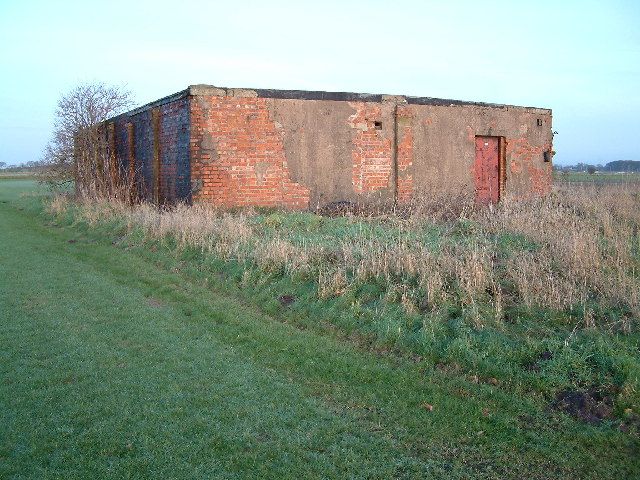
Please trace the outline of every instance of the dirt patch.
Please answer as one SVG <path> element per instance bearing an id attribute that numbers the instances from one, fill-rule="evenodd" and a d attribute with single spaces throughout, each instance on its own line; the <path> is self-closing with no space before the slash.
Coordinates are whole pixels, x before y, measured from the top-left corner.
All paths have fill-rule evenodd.
<path id="1" fill-rule="evenodd" d="M 347 201 L 336 201 L 325 205 L 318 210 L 318 214 L 329 217 L 335 217 L 348 215 L 357 213 L 357 206 L 355 203 Z"/>
<path id="2" fill-rule="evenodd" d="M 619 426 L 619 430 L 626 433 L 629 433 L 637 437 L 640 437 L 640 415 L 636 413 L 631 412 L 626 414 Z"/>
<path id="3" fill-rule="evenodd" d="M 164 303 L 157 299 L 151 297 L 147 299 L 147 305 L 154 308 L 160 308 L 164 306 Z"/>
<path id="4" fill-rule="evenodd" d="M 553 358 L 552 352 L 546 350 L 541 353 L 534 359 L 524 364 L 523 367 L 526 371 L 539 372 L 543 364 Z"/>
<path id="5" fill-rule="evenodd" d="M 292 295 L 282 295 L 278 297 L 278 300 L 282 306 L 286 307 L 290 305 L 295 302 L 295 297 Z"/>
<path id="6" fill-rule="evenodd" d="M 608 393 L 603 393 L 593 388 L 585 391 L 571 390 L 568 389 L 560 391 L 557 395 L 552 405 L 554 409 L 562 411 L 589 424 L 598 424 L 604 420 L 610 420 L 614 418 L 613 412 L 614 396 Z"/>

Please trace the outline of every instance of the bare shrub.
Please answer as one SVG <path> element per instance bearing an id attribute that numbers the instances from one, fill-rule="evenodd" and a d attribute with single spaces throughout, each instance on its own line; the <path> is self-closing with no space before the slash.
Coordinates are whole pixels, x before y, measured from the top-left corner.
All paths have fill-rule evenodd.
<path id="1" fill-rule="evenodd" d="M 61 186 L 75 181 L 76 192 L 79 196 L 96 198 L 103 197 L 126 199 L 130 198 L 133 181 L 129 172 L 122 171 L 109 141 L 109 131 L 104 122 L 131 107 L 133 103 L 129 92 L 117 87 L 107 86 L 101 83 L 81 84 L 63 95 L 58 102 L 52 137 L 45 148 L 43 155 L 43 160 L 47 167 L 42 174 L 42 179 L 53 186 Z"/>

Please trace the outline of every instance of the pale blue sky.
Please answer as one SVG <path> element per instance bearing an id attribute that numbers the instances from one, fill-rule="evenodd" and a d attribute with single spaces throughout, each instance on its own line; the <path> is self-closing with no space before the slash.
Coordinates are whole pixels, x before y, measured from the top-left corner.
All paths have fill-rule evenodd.
<path id="1" fill-rule="evenodd" d="M 200 82 L 222 86 L 367 92 L 416 95 L 545 107 L 554 109 L 556 163 L 601 163 L 621 159 L 640 159 L 640 2 L 531 1 L 527 2 L 461 1 L 300 1 L 236 2 L 150 1 L 20 1 L 0 0 L 0 113 L 0 160 L 12 164 L 38 159 L 49 135 L 58 96 L 80 82 L 96 80 L 129 87 L 139 105 Z"/>

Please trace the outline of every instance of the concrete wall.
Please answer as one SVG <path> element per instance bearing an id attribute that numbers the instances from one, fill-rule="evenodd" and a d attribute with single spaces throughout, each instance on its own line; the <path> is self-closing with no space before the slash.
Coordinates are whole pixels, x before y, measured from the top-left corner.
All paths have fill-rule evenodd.
<path id="1" fill-rule="evenodd" d="M 552 148 L 551 111 L 544 109 L 513 107 L 486 107 L 471 105 L 437 106 L 424 105 L 410 105 L 405 108 L 406 123 L 403 127 L 412 138 L 412 164 L 408 169 L 415 191 L 442 188 L 451 190 L 474 189 L 473 170 L 475 155 L 475 136 L 492 136 L 505 137 L 505 157 L 503 177 L 504 187 L 502 194 L 512 194 L 520 197 L 535 194 L 545 194 L 551 189 L 552 163 L 544 161 L 544 151 L 551 152 Z"/>

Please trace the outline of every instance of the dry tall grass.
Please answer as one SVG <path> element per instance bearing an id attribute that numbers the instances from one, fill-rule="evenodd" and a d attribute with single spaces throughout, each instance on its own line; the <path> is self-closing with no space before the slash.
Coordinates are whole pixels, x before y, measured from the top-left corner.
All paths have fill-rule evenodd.
<path id="1" fill-rule="evenodd" d="M 548 197 L 525 200 L 508 198 L 491 209 L 475 208 L 471 199 L 460 196 L 448 200 L 442 196 L 427 197 L 400 214 L 389 214 L 372 217 L 352 216 L 345 221 L 361 228 L 355 237 L 344 238 L 340 233 L 304 236 L 304 229 L 288 226 L 286 213 L 266 217 L 249 210 L 239 213 L 224 212 L 202 205 L 180 205 L 170 210 L 162 210 L 147 204 L 132 206 L 112 201 L 87 201 L 73 211 L 77 219 L 93 224 L 102 220 L 123 219 L 129 230 L 140 229 L 150 238 L 174 237 L 179 248 L 193 247 L 221 258 L 248 262 L 268 273 L 302 275 L 317 282 L 319 297 L 341 295 L 353 285 L 373 280 L 386 286 L 388 298 L 400 302 L 408 313 L 433 312 L 455 304 L 478 326 L 505 321 L 505 313 L 513 306 L 562 312 L 569 321 L 581 322 L 585 328 L 600 327 L 627 332 L 635 327 L 640 314 L 639 252 L 640 194 L 635 187 L 614 186 L 560 186 Z M 434 227 L 439 231 L 437 240 L 426 241 L 421 232 Z M 67 205 L 56 199 L 49 207 L 54 214 L 64 211 Z M 380 226 L 385 235 L 369 227 L 373 224 Z"/>

